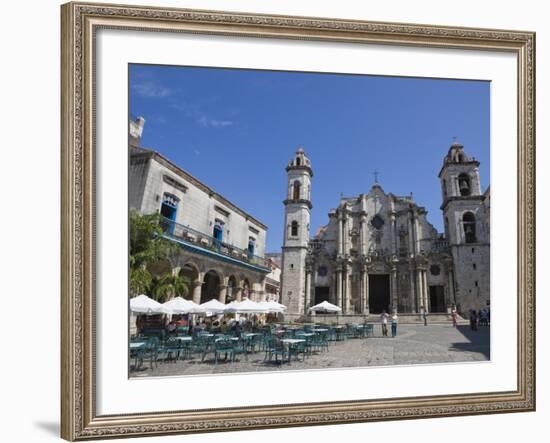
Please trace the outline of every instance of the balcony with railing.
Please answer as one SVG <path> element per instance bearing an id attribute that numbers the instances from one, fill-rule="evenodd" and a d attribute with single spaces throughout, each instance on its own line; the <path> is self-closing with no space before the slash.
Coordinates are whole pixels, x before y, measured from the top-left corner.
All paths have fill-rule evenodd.
<path id="1" fill-rule="evenodd" d="M 188 245 L 193 249 L 220 255 L 230 261 L 250 267 L 257 268 L 263 272 L 271 272 L 271 268 L 269 259 L 255 255 L 251 252 L 219 240 L 212 236 L 178 223 L 167 218 L 161 216 L 160 221 L 164 237 L 171 240 L 174 240 L 183 245 Z"/>
<path id="2" fill-rule="evenodd" d="M 448 253 L 450 252 L 450 248 L 448 240 L 441 238 L 437 238 L 432 245 L 432 252 L 441 253 Z"/>

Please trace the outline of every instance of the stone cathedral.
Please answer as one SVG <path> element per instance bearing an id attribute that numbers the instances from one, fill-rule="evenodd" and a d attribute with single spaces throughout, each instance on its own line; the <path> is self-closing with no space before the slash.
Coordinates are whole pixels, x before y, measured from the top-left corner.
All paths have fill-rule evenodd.
<path id="1" fill-rule="evenodd" d="M 481 309 L 490 304 L 490 254 L 489 225 L 490 193 L 488 188 L 483 194 L 480 185 L 479 162 L 465 154 L 463 145 L 455 141 L 450 147 L 439 172 L 442 197 L 441 209 L 444 221 L 444 233 L 439 233 L 427 219 L 427 211 L 416 203 L 411 196 L 399 196 L 385 192 L 377 180 L 368 193 L 352 197 L 341 197 L 338 207 L 329 211 L 328 223 L 316 231 L 315 237 L 310 237 L 310 219 L 313 166 L 303 149 L 299 149 L 287 166 L 288 188 L 285 204 L 285 232 L 282 253 L 282 303 L 288 306 L 288 314 L 302 316 L 309 307 L 326 300 L 341 307 L 343 315 L 365 315 L 396 311 L 402 314 L 418 314 L 424 310 L 430 313 L 448 313 L 455 305 L 460 313 L 467 314 L 470 309 Z"/>

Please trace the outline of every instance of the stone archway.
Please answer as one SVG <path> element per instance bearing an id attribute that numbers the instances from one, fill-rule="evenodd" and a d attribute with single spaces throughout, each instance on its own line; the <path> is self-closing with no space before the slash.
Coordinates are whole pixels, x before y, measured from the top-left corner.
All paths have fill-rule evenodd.
<path id="1" fill-rule="evenodd" d="M 204 276 L 203 283 L 201 290 L 201 294 L 200 303 L 204 303 L 212 299 L 217 299 L 219 296 L 220 288 L 222 284 L 222 279 L 218 272 L 211 270 L 206 272 Z"/>

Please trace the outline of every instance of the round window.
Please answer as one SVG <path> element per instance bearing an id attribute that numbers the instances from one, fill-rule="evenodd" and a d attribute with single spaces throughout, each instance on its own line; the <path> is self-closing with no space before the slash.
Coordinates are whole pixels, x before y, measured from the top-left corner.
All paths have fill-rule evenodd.
<path id="1" fill-rule="evenodd" d="M 435 276 L 440 275 L 441 270 L 439 265 L 432 265 L 430 268 L 430 270 L 431 274 Z"/>
<path id="2" fill-rule="evenodd" d="M 327 267 L 325 266 L 319 266 L 317 272 L 320 277 L 325 277 L 327 275 L 328 271 Z"/>

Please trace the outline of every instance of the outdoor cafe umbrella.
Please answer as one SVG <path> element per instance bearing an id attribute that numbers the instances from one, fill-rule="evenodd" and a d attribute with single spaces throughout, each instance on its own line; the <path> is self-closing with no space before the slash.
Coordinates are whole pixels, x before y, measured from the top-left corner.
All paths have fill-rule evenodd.
<path id="1" fill-rule="evenodd" d="M 147 296 L 143 294 L 130 299 L 130 309 L 132 312 L 144 314 L 161 314 L 170 313 L 163 305 Z"/>
<path id="2" fill-rule="evenodd" d="M 270 304 L 268 305 L 275 307 L 273 308 L 278 308 L 282 310 L 283 311 L 287 309 L 287 306 L 284 305 L 276 301 L 272 300 L 266 303 Z"/>
<path id="3" fill-rule="evenodd" d="M 343 310 L 339 307 L 326 301 L 322 302 L 309 308 L 309 311 L 318 312 L 335 312 L 337 313 L 342 311 Z"/>
<path id="4" fill-rule="evenodd" d="M 264 301 L 259 303 L 260 307 L 264 308 L 267 312 L 278 313 L 283 313 L 286 308 L 286 306 L 285 306 L 273 301 Z"/>
<path id="5" fill-rule="evenodd" d="M 173 314 L 182 314 L 193 313 L 199 305 L 189 300 L 184 299 L 178 296 L 168 301 L 163 304 L 164 308 L 171 312 Z"/>
<path id="6" fill-rule="evenodd" d="M 261 306 L 261 304 L 248 299 L 246 299 L 240 302 L 236 302 L 227 308 L 225 312 L 238 313 L 265 313 L 269 311 L 266 308 Z"/>
<path id="7" fill-rule="evenodd" d="M 201 304 L 195 309 L 194 313 L 209 313 L 216 314 L 225 313 L 227 306 L 215 299 L 212 299 L 207 302 Z"/>

